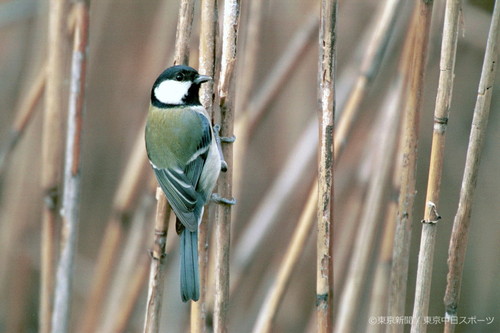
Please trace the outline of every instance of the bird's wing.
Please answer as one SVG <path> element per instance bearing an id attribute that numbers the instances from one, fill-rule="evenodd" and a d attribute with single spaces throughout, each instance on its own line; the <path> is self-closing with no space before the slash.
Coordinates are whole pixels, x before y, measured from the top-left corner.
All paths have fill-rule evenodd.
<path id="1" fill-rule="evenodd" d="M 153 166 L 154 171 L 159 184 L 168 199 L 170 205 L 179 219 L 186 228 L 191 231 L 197 230 L 198 220 L 195 212 L 197 204 L 199 200 L 199 195 L 195 190 L 193 186 L 188 180 L 183 171 L 179 169 L 159 169 Z"/>
<path id="2" fill-rule="evenodd" d="M 199 114 L 202 130 L 198 140 L 197 150 L 191 156 L 183 168 L 159 168 L 153 164 L 153 168 L 157 179 L 162 189 L 166 195 L 172 208 L 181 222 L 189 231 L 193 231 L 197 230 L 198 223 L 205 201 L 203 197 L 197 191 L 197 185 L 207 157 L 212 137 L 210 124 L 207 118 L 201 114 Z"/>

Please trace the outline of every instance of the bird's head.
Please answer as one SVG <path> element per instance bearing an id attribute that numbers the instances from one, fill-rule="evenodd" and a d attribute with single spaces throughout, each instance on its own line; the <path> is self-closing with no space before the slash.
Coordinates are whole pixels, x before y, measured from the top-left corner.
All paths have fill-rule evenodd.
<path id="1" fill-rule="evenodd" d="M 151 103 L 156 106 L 163 106 L 196 105 L 200 105 L 198 93 L 199 94 L 200 84 L 211 80 L 211 77 L 205 75 L 201 75 L 194 69 L 188 66 L 183 65 L 179 65 L 168 68 L 158 77 L 153 86 L 151 94 Z"/>

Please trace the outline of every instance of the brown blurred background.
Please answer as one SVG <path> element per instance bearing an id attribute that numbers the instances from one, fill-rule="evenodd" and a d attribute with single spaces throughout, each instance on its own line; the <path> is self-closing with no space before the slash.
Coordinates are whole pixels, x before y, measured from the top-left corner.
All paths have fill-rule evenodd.
<path id="1" fill-rule="evenodd" d="M 179 1 L 160 1 L 102 0 L 91 3 L 91 20 L 86 112 L 84 119 L 81 215 L 72 320 L 76 326 L 84 305 L 102 238 L 111 210 L 112 200 L 148 108 L 150 88 L 157 75 L 172 63 Z M 40 183 L 42 102 L 10 159 L 0 181 L 0 332 L 14 327 L 21 332 L 35 332 L 37 328 L 41 202 Z M 238 242 L 246 224 L 271 186 L 310 120 L 316 118 L 317 34 L 278 94 L 267 107 L 267 111 L 250 138 L 247 155 L 242 166 L 242 177 L 233 227 L 233 246 L 246 246 Z M 441 192 L 440 221 L 435 255 L 429 316 L 444 315 L 443 297 L 446 284 L 448 243 L 458 200 L 470 128 L 491 14 L 491 2 L 465 1 L 462 32 L 459 37 L 454 90 L 449 123 Z M 500 332 L 500 290 L 498 286 L 500 247 L 500 144 L 500 80 L 497 75 L 491 107 L 491 111 L 472 214 L 472 223 L 463 279 L 459 316 L 496 317 L 492 324 L 458 325 L 456 332 Z M 23 0 L 0 1 L 0 142 L 7 140 L 16 111 L 43 65 L 46 53 L 47 1 Z M 229 332 L 249 332 L 253 325 L 267 288 L 271 282 L 302 208 L 316 167 L 311 163 L 284 209 L 278 215 L 279 222 L 269 230 L 247 275 L 232 297 Z M 346 211 L 342 191 L 350 186 L 348 181 L 361 165 L 359 153 L 373 129 L 373 120 L 398 62 L 410 9 L 407 3 L 395 25 L 395 30 L 380 72 L 362 106 L 362 114 L 336 172 L 336 225 L 341 226 L 350 212 Z M 435 1 L 421 122 L 418 170 L 418 192 L 415 206 L 406 313 L 411 316 L 421 226 L 419 222 L 423 215 L 439 64 L 444 1 Z M 307 13 L 317 11 L 313 2 L 274 0 L 264 3 L 259 51 L 252 92 L 257 93 L 290 41 L 308 18 Z M 379 1 L 373 0 L 339 1 L 337 51 L 337 84 L 339 110 L 358 67 L 369 25 Z M 276 332 L 308 332 L 315 299 L 315 247 L 311 236 L 276 321 Z M 173 290 L 164 307 L 164 321 L 171 332 L 181 331 L 188 317 L 188 307 L 180 302 L 177 285 L 176 247 L 174 246 L 166 290 Z M 130 325 L 130 332 L 141 330 L 146 292 L 145 288 Z M 199 7 L 195 13 L 190 66 L 197 67 Z M 244 54 L 248 3 L 244 2 L 241 13 L 240 56 Z M 240 58 L 235 84 L 236 90 L 245 72 L 245 62 Z M 364 331 L 368 316 L 367 307 L 359 315 L 359 332 Z M 430 325 L 427 332 L 442 332 L 442 325 Z M 144 191 L 148 190 L 148 182 L 144 182 Z"/>

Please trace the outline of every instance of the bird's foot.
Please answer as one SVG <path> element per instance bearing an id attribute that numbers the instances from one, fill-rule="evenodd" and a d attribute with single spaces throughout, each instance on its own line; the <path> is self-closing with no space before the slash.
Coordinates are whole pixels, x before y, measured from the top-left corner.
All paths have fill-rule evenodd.
<path id="1" fill-rule="evenodd" d="M 224 158 L 221 146 L 221 143 L 232 143 L 236 140 L 235 136 L 229 137 L 221 137 L 220 134 L 220 126 L 221 125 L 217 124 L 213 127 L 215 139 L 217 144 L 221 161 L 221 170 L 222 172 L 226 172 L 228 168 L 228 165 Z"/>
<path id="2" fill-rule="evenodd" d="M 236 199 L 232 198 L 230 199 L 222 197 L 216 193 L 213 193 L 211 196 L 211 200 L 217 203 L 227 205 L 235 205 L 236 203 Z"/>

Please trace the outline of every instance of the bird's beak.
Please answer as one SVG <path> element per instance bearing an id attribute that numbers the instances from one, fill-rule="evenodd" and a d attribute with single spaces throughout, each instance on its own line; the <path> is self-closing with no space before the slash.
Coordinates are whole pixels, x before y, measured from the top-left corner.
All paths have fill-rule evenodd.
<path id="1" fill-rule="evenodd" d="M 209 76 L 203 75 L 198 75 L 196 79 L 194 81 L 195 84 L 200 84 L 211 80 L 213 79 Z"/>

